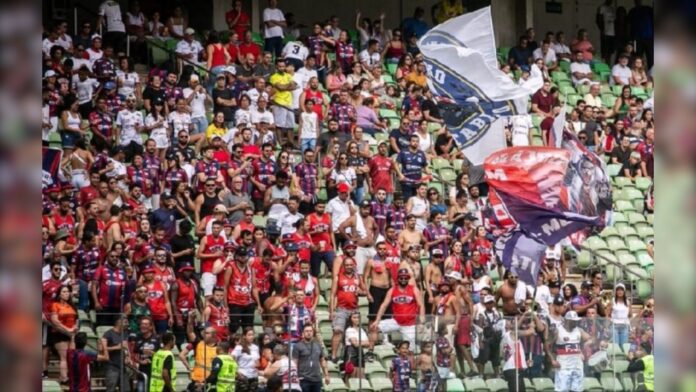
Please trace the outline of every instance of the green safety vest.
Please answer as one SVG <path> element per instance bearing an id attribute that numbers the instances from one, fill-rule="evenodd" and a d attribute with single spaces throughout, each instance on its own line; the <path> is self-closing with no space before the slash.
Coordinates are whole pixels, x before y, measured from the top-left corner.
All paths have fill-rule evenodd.
<path id="1" fill-rule="evenodd" d="M 151 369 L 151 375 L 149 391 L 154 392 L 163 392 L 165 385 L 162 375 L 163 373 L 164 362 L 168 357 L 172 358 L 172 366 L 174 364 L 174 356 L 170 350 L 159 350 L 153 355 Z M 173 389 L 176 383 L 176 369 L 174 365 L 170 371 L 171 383 Z"/>
<path id="2" fill-rule="evenodd" d="M 649 391 L 654 391 L 654 359 L 653 355 L 645 355 L 642 359 L 644 365 L 643 378 L 645 388 Z"/>
<path id="3" fill-rule="evenodd" d="M 217 392 L 234 392 L 235 388 L 235 382 L 237 371 L 237 364 L 233 357 L 227 354 L 219 355 L 216 357 L 222 361 L 222 365 L 217 378 Z"/>

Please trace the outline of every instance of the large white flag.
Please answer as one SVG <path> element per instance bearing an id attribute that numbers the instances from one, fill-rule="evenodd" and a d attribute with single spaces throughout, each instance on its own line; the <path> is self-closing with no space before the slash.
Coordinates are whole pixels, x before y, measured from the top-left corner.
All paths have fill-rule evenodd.
<path id="1" fill-rule="evenodd" d="M 433 28 L 419 41 L 419 47 L 424 56 L 427 69 L 429 86 L 435 95 L 446 98 L 455 104 L 455 111 L 443 115 L 447 125 L 458 146 L 473 164 L 481 164 L 490 153 L 506 146 L 503 127 L 499 118 L 518 114 L 526 114 L 528 97 L 542 87 L 543 81 L 540 70 L 533 64 L 530 78 L 522 84 L 517 84 L 498 68 L 496 54 L 490 7 L 486 8 L 457 17 Z"/>

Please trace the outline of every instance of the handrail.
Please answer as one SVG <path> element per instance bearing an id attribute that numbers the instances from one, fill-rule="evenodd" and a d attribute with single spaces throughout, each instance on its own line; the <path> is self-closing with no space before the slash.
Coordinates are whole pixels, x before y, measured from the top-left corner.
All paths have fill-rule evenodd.
<path id="1" fill-rule="evenodd" d="M 145 37 L 145 41 L 149 44 L 151 44 L 167 52 L 170 56 L 173 55 L 176 57 L 176 52 L 166 47 L 156 40 L 150 37 Z M 208 73 L 208 69 L 198 64 L 194 63 L 187 59 L 177 59 L 191 66 L 195 69 L 199 69 L 203 72 Z"/>

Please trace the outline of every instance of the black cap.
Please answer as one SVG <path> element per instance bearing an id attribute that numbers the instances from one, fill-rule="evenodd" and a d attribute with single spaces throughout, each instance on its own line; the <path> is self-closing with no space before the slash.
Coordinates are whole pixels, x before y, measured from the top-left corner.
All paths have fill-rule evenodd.
<path id="1" fill-rule="evenodd" d="M 161 199 L 163 200 L 174 199 L 174 197 L 171 193 L 167 192 L 163 193 L 162 192 Z"/>
<path id="2" fill-rule="evenodd" d="M 589 281 L 583 281 L 581 285 L 581 289 L 588 288 L 589 288 L 593 287 L 593 284 Z"/>
<path id="3" fill-rule="evenodd" d="M 360 206 L 361 208 L 366 207 L 371 207 L 371 202 L 368 200 L 363 200 L 360 204 Z"/>
<path id="4" fill-rule="evenodd" d="M 561 283 L 560 280 L 555 280 L 557 281 L 551 281 L 548 283 L 548 287 L 551 288 L 559 288 L 561 287 Z"/>
<path id="5" fill-rule="evenodd" d="M 235 252 L 235 255 L 248 255 L 248 250 L 245 246 L 241 246 L 237 248 Z"/>
<path id="6" fill-rule="evenodd" d="M 560 295 L 558 295 L 554 297 L 553 301 L 553 305 L 557 305 L 559 306 L 564 304 L 565 303 L 564 298 Z"/>

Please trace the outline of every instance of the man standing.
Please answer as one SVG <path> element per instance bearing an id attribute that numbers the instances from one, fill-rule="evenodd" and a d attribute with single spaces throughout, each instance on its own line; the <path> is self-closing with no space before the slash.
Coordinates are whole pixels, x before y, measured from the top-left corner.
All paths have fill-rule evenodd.
<path id="1" fill-rule="evenodd" d="M 370 214 L 371 208 L 371 204 L 367 199 L 360 204 L 359 213 L 353 215 L 344 221 L 338 228 L 340 234 L 345 237 L 356 243 L 357 247 L 355 259 L 357 264 L 357 271 L 358 275 L 362 275 L 368 259 L 374 257 L 376 253 L 374 247 L 378 233 L 378 229 L 374 219 Z M 350 234 L 346 233 L 346 228 L 350 228 Z"/>
<path id="2" fill-rule="evenodd" d="M 368 191 L 372 194 L 376 194 L 379 196 L 380 189 L 386 193 L 386 203 L 391 204 L 393 200 L 394 187 L 393 185 L 392 174 L 398 174 L 398 170 L 393 160 L 387 155 L 388 151 L 388 143 L 384 141 L 379 143 L 378 148 L 378 154 L 372 157 L 368 162 L 369 169 L 368 184 Z M 385 229 L 382 227 L 381 233 Z"/>
<path id="3" fill-rule="evenodd" d="M 368 320 L 373 323 L 379 310 L 385 299 L 391 285 L 392 277 L 392 273 L 390 268 L 387 264 L 387 247 L 385 242 L 379 242 L 376 244 L 377 254 L 367 262 L 364 272 L 362 276 L 364 286 L 369 288 L 367 296 L 369 304 Z"/>
<path id="4" fill-rule="evenodd" d="M 352 124 L 357 120 L 357 113 L 355 107 L 349 102 L 349 92 L 346 90 L 340 90 L 338 102 L 331 105 L 329 112 L 330 117 L 334 118 L 338 121 L 339 131 L 344 134 L 350 137 Z"/>
<path id="5" fill-rule="evenodd" d="M 616 14 L 613 0 L 605 0 L 604 4 L 597 8 L 596 23 L 600 31 L 601 55 L 605 62 L 609 64 L 611 63 L 611 57 L 615 50 L 615 22 Z"/>
<path id="6" fill-rule="evenodd" d="M 419 315 L 421 321 L 425 322 L 425 312 L 420 291 L 413 285 L 408 284 L 412 276 L 407 269 L 399 269 L 397 276 L 397 285 L 391 288 L 387 293 L 374 321 L 370 325 L 370 352 L 374 348 L 378 332 L 385 334 L 396 331 L 400 332 L 403 338 L 411 344 L 415 346 L 416 338 L 416 326 Z M 393 314 L 391 319 L 382 320 L 382 317 L 390 305 Z"/>
<path id="7" fill-rule="evenodd" d="M 264 50 L 272 52 L 276 57 L 280 57 L 283 45 L 283 28 L 287 26 L 283 11 L 277 8 L 278 2 L 277 0 L 269 0 L 269 7 L 263 10 L 264 34 Z"/>
<path id="8" fill-rule="evenodd" d="M 419 144 L 420 138 L 414 134 L 409 137 L 408 149 L 402 149 L 398 154 L 396 158 L 396 163 L 400 164 L 402 168 L 398 171 L 404 200 L 408 200 L 416 194 L 416 190 L 423 180 L 423 172 L 429 175 L 430 171 L 428 167 L 427 159 L 424 152 L 419 149 Z"/>
<path id="9" fill-rule="evenodd" d="M 216 337 L 222 341 L 226 341 L 229 335 L 229 330 L 228 326 L 230 318 L 229 315 L 228 308 L 225 303 L 225 292 L 223 287 L 216 286 L 213 290 L 213 296 L 208 300 L 202 316 L 203 322 L 216 332 Z"/>
<path id="10" fill-rule="evenodd" d="M 276 126 L 276 138 L 282 146 L 289 142 L 296 146 L 298 145 L 292 132 L 295 125 L 294 114 L 292 110 L 293 95 L 292 91 L 299 88 L 291 74 L 286 72 L 286 60 L 279 58 L 276 61 L 276 73 L 271 75 L 269 82 L 276 92 L 271 98 L 273 105 L 273 114 Z"/>
<path id="11" fill-rule="evenodd" d="M 123 268 L 119 267 L 119 256 L 116 251 L 112 250 L 107 253 L 106 263 L 99 267 L 95 272 L 91 288 L 92 301 L 95 305 L 95 309 L 97 313 L 97 325 L 103 325 L 114 324 L 122 308 L 124 292 L 126 285 L 126 274 Z"/>
<path id="12" fill-rule="evenodd" d="M 583 391 L 584 367 L 582 349 L 582 345 L 592 342 L 592 337 L 577 326 L 580 318 L 575 311 L 570 311 L 566 313 L 563 324 L 559 325 L 550 336 L 549 343 L 553 343 L 555 348 L 555 353 L 550 356 L 552 367 L 556 369 L 554 384 L 556 391 Z"/>
<path id="13" fill-rule="evenodd" d="M 126 161 L 129 163 L 135 154 L 142 154 L 143 150 L 142 143 L 142 139 L 139 133 L 145 130 L 143 116 L 141 112 L 136 110 L 136 96 L 130 95 L 125 99 L 126 108 L 118 112 L 115 123 L 114 136 L 120 145 L 126 151 Z"/>
<path id="14" fill-rule="evenodd" d="M 315 339 L 315 331 L 314 326 L 310 324 L 305 324 L 302 333 L 302 340 L 296 343 L 292 352 L 293 359 L 298 362 L 298 375 L 300 379 L 300 384 L 303 392 L 322 392 L 322 374 L 326 386 L 330 381 L 328 370 L 321 343 Z"/>
<path id="15" fill-rule="evenodd" d="M 198 248 L 197 256 L 201 261 L 200 268 L 201 274 L 201 287 L 206 298 L 210 298 L 213 292 L 213 288 L 216 281 L 216 277 L 212 271 L 213 265 L 216 259 L 223 257 L 223 247 L 225 243 L 225 238 L 220 235 L 223 227 L 222 222 L 216 220 L 212 224 L 212 233 L 202 238 Z"/>
<path id="16" fill-rule="evenodd" d="M 187 320 L 189 312 L 202 310 L 200 302 L 200 290 L 197 282 L 193 277 L 194 267 L 188 263 L 178 268 L 179 276 L 171 286 L 169 291 L 174 313 L 175 323 L 173 329 L 176 334 L 180 337 L 185 337 L 185 320 Z"/>
<path id="17" fill-rule="evenodd" d="M 121 370 L 125 364 L 130 364 L 131 360 L 129 356 L 128 344 L 125 338 L 125 334 L 124 329 L 127 325 L 127 318 L 118 314 L 114 318 L 113 327 L 104 333 L 100 340 L 100 349 L 103 356 L 108 357 L 105 372 L 105 386 L 107 392 L 115 392 L 117 389 L 122 392 L 130 392 L 130 380 L 123 378 Z M 109 324 L 97 322 L 103 326 Z"/>
<path id="18" fill-rule="evenodd" d="M 350 186 L 344 182 L 337 185 L 338 196 L 330 200 L 326 208 L 326 211 L 330 216 L 332 226 L 331 228 L 334 233 L 339 232 L 340 225 L 350 218 L 355 211 L 352 200 L 349 199 Z M 337 240 L 341 243 L 345 242 L 345 237 L 342 237 Z"/>
<path id="19" fill-rule="evenodd" d="M 503 301 L 502 308 L 504 316 L 516 316 L 519 312 L 518 305 L 523 305 L 525 300 L 532 297 L 531 296 L 524 282 L 519 281 L 517 273 L 507 269 L 504 276 L 505 283 L 496 291 L 495 298 L 497 304 L 498 300 L 502 298 Z"/>
<path id="20" fill-rule="evenodd" d="M 307 215 L 315 210 L 316 196 L 318 188 L 318 169 L 315 163 L 315 153 L 313 149 L 308 149 L 303 152 L 304 157 L 304 161 L 295 167 L 295 173 L 299 180 L 300 186 L 302 193 L 299 209 L 300 213 Z"/>
<path id="21" fill-rule="evenodd" d="M 346 328 L 346 324 L 352 313 L 358 309 L 358 295 L 366 293 L 363 283 L 355 272 L 356 264 L 353 258 L 348 258 L 342 262 L 343 271 L 335 275 L 334 274 L 331 291 L 331 296 L 329 300 L 329 317 L 332 321 L 332 325 L 333 333 L 331 345 L 332 361 L 338 363 L 338 346 L 342 340 L 343 334 Z"/>
<path id="22" fill-rule="evenodd" d="M 258 292 L 255 283 L 254 273 L 253 269 L 248 266 L 248 249 L 243 246 L 236 249 L 234 258 L 235 262 L 226 270 L 224 279 L 227 296 L 227 302 L 229 306 L 230 322 L 229 332 L 235 334 L 239 328 L 253 327 L 254 323 L 254 314 L 257 305 L 254 300 L 258 300 Z M 258 304 L 260 308 L 263 304 Z"/>
<path id="23" fill-rule="evenodd" d="M 229 354 L 230 350 L 230 344 L 226 341 L 221 341 L 217 347 L 217 356 L 213 359 L 211 372 L 205 382 L 210 386 L 215 386 L 215 392 L 234 392 L 235 388 L 235 381 L 237 374 L 238 365 L 235 359 Z"/>
<path id="24" fill-rule="evenodd" d="M 156 392 L 173 392 L 176 384 L 176 368 L 174 365 L 174 356 L 171 350 L 175 347 L 175 336 L 171 333 L 164 333 L 161 339 L 161 348 L 157 350 L 152 358 L 152 364 L 151 377 L 149 391 Z"/>

